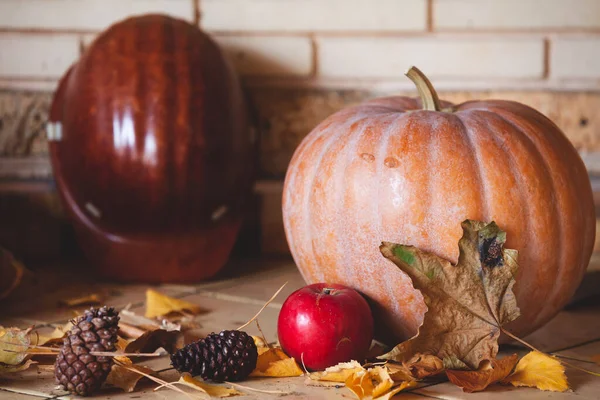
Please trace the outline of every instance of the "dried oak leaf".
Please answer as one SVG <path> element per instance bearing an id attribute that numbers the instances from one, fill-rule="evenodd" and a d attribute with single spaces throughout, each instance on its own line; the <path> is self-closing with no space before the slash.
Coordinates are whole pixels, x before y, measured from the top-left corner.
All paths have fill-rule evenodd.
<path id="1" fill-rule="evenodd" d="M 132 370 L 133 369 L 149 375 L 154 374 L 153 370 L 139 365 L 135 365 L 128 357 L 122 356 L 118 356 L 114 358 L 118 362 L 113 365 L 109 374 L 105 382 L 123 390 L 128 393 L 133 391 L 138 383 L 144 376 L 141 374 Z"/>
<path id="2" fill-rule="evenodd" d="M 294 358 L 287 356 L 281 348 L 272 348 L 262 352 L 258 357 L 256 368 L 249 376 L 262 377 L 291 377 L 302 376 L 304 373 Z"/>
<path id="3" fill-rule="evenodd" d="M 469 371 L 447 370 L 446 374 L 449 380 L 454 384 L 462 388 L 464 392 L 472 393 L 485 390 L 490 385 L 501 381 L 507 377 L 515 367 L 518 361 L 518 354 L 513 355 L 499 360 L 495 359 L 483 361 L 477 371 Z"/>
<path id="4" fill-rule="evenodd" d="M 507 235 L 493 222 L 489 223 L 467 220 L 462 223 L 463 235 L 459 242 L 460 257 L 456 266 L 435 255 L 413 247 L 385 242 L 380 247 L 381 252 L 411 278 L 415 288 L 421 291 L 428 308 L 421 326 L 416 336 L 400 344 L 380 358 L 403 362 L 408 360 L 417 353 L 430 353 L 442 359 L 447 369 L 477 369 L 482 361 L 494 359 L 498 350 L 498 338 L 501 332 L 501 326 L 517 318 L 519 311 L 512 289 L 518 267 L 516 250 L 502 249 Z"/>
<path id="5" fill-rule="evenodd" d="M 179 383 L 192 388 L 196 390 L 207 394 L 211 397 L 228 397 L 240 395 L 243 395 L 243 393 L 236 390 L 236 389 L 207 383 L 196 379 L 192 377 L 189 373 L 183 373 L 180 378 Z"/>
<path id="6" fill-rule="evenodd" d="M 367 370 L 358 371 L 349 376 L 345 383 L 346 387 L 355 394 L 359 400 L 388 400 L 399 392 L 407 388 L 414 387 L 417 383 L 414 381 L 408 381 L 402 382 L 398 385 L 391 377 L 388 371 L 385 367 L 375 367 Z"/>
<path id="7" fill-rule="evenodd" d="M 200 306 L 183 300 L 174 298 L 163 294 L 149 288 L 146 292 L 146 307 L 145 318 L 154 318 L 167 315 L 171 313 L 179 312 L 182 313 L 186 312 L 192 314 L 197 314 L 204 311 Z"/>
<path id="8" fill-rule="evenodd" d="M 557 358 L 536 351 L 532 351 L 523 357 L 517 364 L 513 373 L 502 381 L 505 383 L 509 383 L 515 386 L 520 386 L 535 387 L 541 390 L 563 392 L 569 390 L 569 387 L 564 367 Z"/>

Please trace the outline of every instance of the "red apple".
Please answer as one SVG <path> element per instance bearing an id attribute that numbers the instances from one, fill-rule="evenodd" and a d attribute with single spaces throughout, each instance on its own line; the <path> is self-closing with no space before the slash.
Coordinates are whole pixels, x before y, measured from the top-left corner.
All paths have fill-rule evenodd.
<path id="1" fill-rule="evenodd" d="M 290 295 L 283 304 L 278 320 L 278 335 L 280 343 L 284 351 L 299 362 L 303 361 L 307 368 L 313 370 L 321 370 L 338 363 L 353 360 L 362 360 L 369 349 L 373 336 L 373 318 L 369 306 L 364 298 L 356 291 L 346 286 L 337 284 L 318 283 L 303 287 Z"/>

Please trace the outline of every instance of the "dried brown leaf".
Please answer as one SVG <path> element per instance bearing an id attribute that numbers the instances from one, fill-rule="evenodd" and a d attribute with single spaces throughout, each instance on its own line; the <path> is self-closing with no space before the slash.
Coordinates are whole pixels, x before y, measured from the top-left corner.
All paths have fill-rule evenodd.
<path id="1" fill-rule="evenodd" d="M 126 392 L 133 392 L 139 381 L 144 377 L 140 372 L 150 375 L 156 372 L 152 370 L 152 369 L 134 364 L 128 357 L 122 356 L 114 357 L 118 362 L 113 365 L 109 374 L 105 382 L 123 390 Z"/>
<path id="2" fill-rule="evenodd" d="M 168 331 L 161 329 L 147 331 L 141 336 L 127 344 L 124 350 L 125 353 L 151 353 L 162 347 L 168 352 L 171 353 L 176 349 L 176 344 L 182 332 L 177 331 Z"/>
<path id="3" fill-rule="evenodd" d="M 447 370 L 446 374 L 452 383 L 462 388 L 464 392 L 472 393 L 485 390 L 488 386 L 501 381 L 507 377 L 514 368 L 518 361 L 518 357 L 516 353 L 514 355 L 500 359 L 487 360 L 483 362 L 478 370 L 474 371 L 469 371 Z"/>
<path id="4" fill-rule="evenodd" d="M 414 247 L 384 242 L 380 247 L 382 254 L 393 262 L 412 279 L 414 287 L 421 291 L 428 307 L 423 323 L 415 337 L 396 346 L 392 351 L 380 358 L 405 362 L 418 353 L 430 353 L 442 359 L 447 369 L 477 369 L 482 361 L 494 359 L 498 350 L 498 339 L 503 325 L 517 318 L 519 311 L 512 289 L 518 266 L 516 250 L 503 249 L 507 234 L 500 230 L 496 224 L 467 220 L 462 223 L 463 235 L 459 242 L 460 256 L 456 266 L 437 256 Z"/>
<path id="5" fill-rule="evenodd" d="M 24 360 L 26 361 L 19 363 L 21 364 L 14 365 L 10 365 L 2 363 L 0 363 L 0 375 L 12 373 L 19 372 L 26 370 L 32 366 L 33 365 L 37 364 L 38 363 L 32 360 Z"/>
<path id="6" fill-rule="evenodd" d="M 433 355 L 429 354 L 415 354 L 411 359 L 403 363 L 410 371 L 411 375 L 416 379 L 422 379 L 439 374 L 444 371 L 443 361 L 439 358 Z"/>

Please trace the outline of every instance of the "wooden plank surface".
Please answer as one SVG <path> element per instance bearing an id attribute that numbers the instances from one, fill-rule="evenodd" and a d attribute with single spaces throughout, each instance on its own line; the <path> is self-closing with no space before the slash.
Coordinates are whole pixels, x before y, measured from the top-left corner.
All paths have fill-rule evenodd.
<path id="1" fill-rule="evenodd" d="M 261 306 L 285 281 L 289 282 L 284 291 L 260 316 L 260 324 L 268 340 L 276 341 L 276 320 L 283 300 L 294 290 L 305 284 L 290 258 L 281 260 L 239 262 L 235 268 L 230 268 L 217 279 L 195 285 L 163 285 L 156 288 L 162 292 L 198 304 L 209 311 L 196 317 L 200 327 L 193 332 L 197 336 L 224 329 L 234 329 L 252 317 Z M 25 302 L 22 298 L 16 303 L 0 304 L 0 325 L 26 327 L 34 323 L 49 326 L 62 324 L 75 315 L 76 310 L 58 306 L 58 301 L 71 291 L 105 293 L 107 304 L 121 308 L 129 304 L 132 310 L 143 313 L 146 285 L 126 285 L 96 282 L 90 278 L 84 279 L 80 272 L 86 270 L 80 266 L 77 273 L 71 269 L 66 272 L 53 274 L 54 280 L 48 279 L 43 293 L 30 294 Z M 600 367 L 589 362 L 591 355 L 600 354 L 600 302 L 592 297 L 585 297 L 572 307 L 562 312 L 549 324 L 526 339 L 544 351 L 557 351 L 562 355 L 580 360 L 572 363 L 600 372 Z M 515 399 L 598 399 L 600 395 L 600 379 L 569 368 L 567 374 L 574 391 L 570 393 L 556 394 L 526 388 L 496 387 L 478 395 L 467 395 L 449 383 L 440 383 L 397 395 L 397 399 L 421 399 L 426 398 L 449 399 L 501 399 L 509 396 Z M 66 398 L 65 393 L 56 390 L 50 366 L 39 366 L 18 374 L 0 378 L 0 399 Z M 275 379 L 271 378 L 253 379 L 242 382 L 246 386 L 263 390 L 276 390 L 290 393 L 283 398 L 296 399 L 348 399 L 354 397 L 346 388 L 319 388 L 305 385 L 304 377 Z M 167 390 L 153 391 L 157 384 L 148 382 L 140 384 L 134 393 L 125 393 L 117 389 L 105 389 L 93 398 L 115 400 L 140 398 L 180 400 L 188 397 Z M 169 358 L 163 357 L 141 363 L 158 370 L 169 367 Z M 257 394 L 248 390 L 240 389 L 247 394 L 241 398 L 276 398 L 282 395 Z M 161 372 L 160 377 L 168 381 L 177 380 L 176 371 Z M 247 328 L 250 334 L 260 334 L 253 324 Z M 515 346 L 505 349 L 509 351 L 525 351 Z"/>

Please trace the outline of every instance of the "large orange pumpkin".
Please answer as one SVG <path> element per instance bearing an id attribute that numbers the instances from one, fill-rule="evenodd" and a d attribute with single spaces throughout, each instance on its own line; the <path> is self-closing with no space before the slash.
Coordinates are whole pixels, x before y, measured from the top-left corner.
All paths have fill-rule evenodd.
<path id="1" fill-rule="evenodd" d="M 426 310 L 421 294 L 414 289 L 409 278 L 380 254 L 378 246 L 382 240 L 417 246 L 454 262 L 458 259 L 458 241 L 461 236 L 461 221 L 468 219 L 495 221 L 507 232 L 506 248 L 518 249 L 520 268 L 515 289 L 522 316 L 508 327 L 516 334 L 524 335 L 533 331 L 551 319 L 565 304 L 579 285 L 591 255 L 595 234 L 594 208 L 591 188 L 586 169 L 576 150 L 556 125 L 533 108 L 511 101 L 472 101 L 457 105 L 440 102 L 426 77 L 414 68 L 406 74 L 416 83 L 422 100 L 403 97 L 379 98 L 339 111 L 324 121 L 307 136 L 296 151 L 287 172 L 283 197 L 283 212 L 286 235 L 295 262 L 308 283 L 323 281 L 348 285 L 360 291 L 373 301 L 380 338 L 402 340 L 414 335 Z"/>

